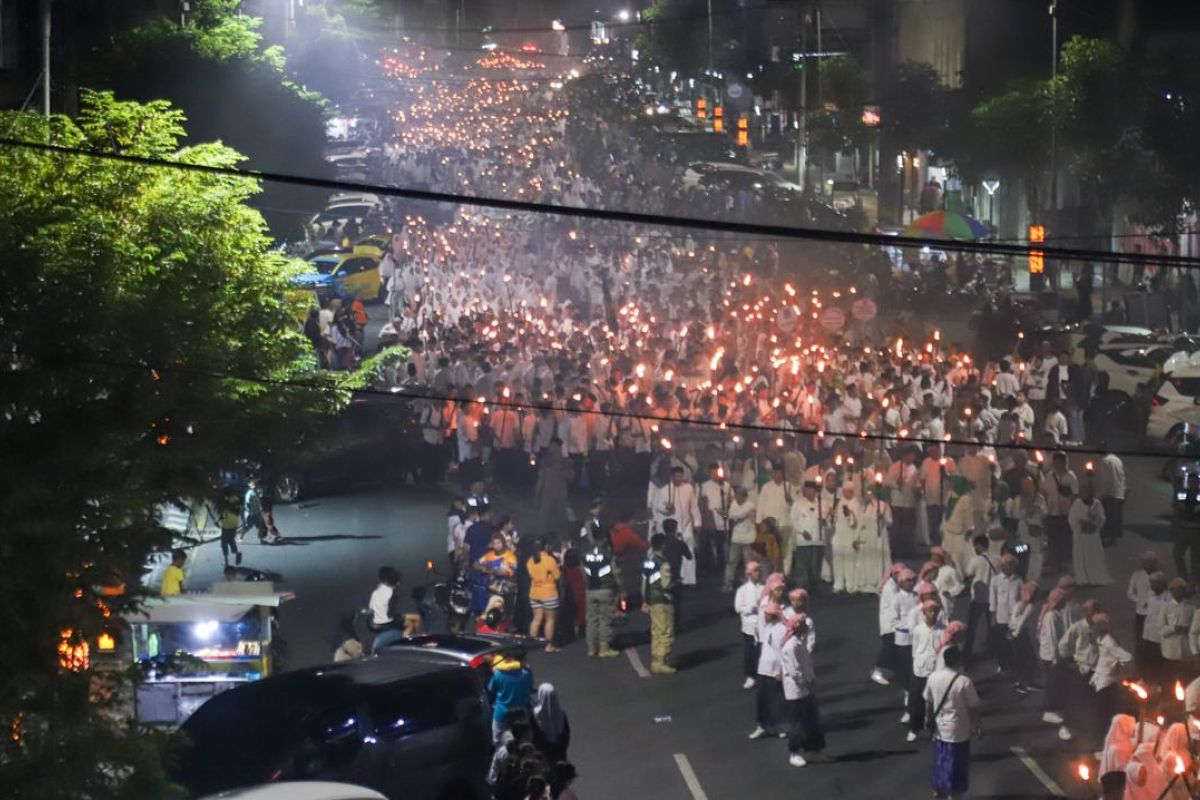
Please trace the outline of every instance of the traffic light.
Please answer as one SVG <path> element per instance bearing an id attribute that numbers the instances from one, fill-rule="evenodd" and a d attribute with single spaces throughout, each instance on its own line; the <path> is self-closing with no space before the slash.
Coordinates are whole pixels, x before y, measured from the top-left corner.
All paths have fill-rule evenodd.
<path id="1" fill-rule="evenodd" d="M 740 114 L 737 122 L 736 143 L 738 147 L 748 147 L 749 136 L 748 131 L 748 118 L 746 114 Z"/>
<path id="2" fill-rule="evenodd" d="M 1028 258 L 1030 278 L 1030 291 L 1041 291 L 1044 287 L 1044 270 L 1045 266 L 1043 250 L 1031 250 Z M 1031 244 L 1043 243 L 1045 239 L 1045 226 L 1040 224 L 1030 224 L 1028 228 L 1028 239 Z"/>
<path id="3" fill-rule="evenodd" d="M 696 118 L 702 120 L 707 118 L 707 99 L 702 97 L 696 100 Z"/>
<path id="4" fill-rule="evenodd" d="M 713 129 L 714 133 L 723 133 L 724 131 L 723 106 L 718 105 L 713 108 Z"/>

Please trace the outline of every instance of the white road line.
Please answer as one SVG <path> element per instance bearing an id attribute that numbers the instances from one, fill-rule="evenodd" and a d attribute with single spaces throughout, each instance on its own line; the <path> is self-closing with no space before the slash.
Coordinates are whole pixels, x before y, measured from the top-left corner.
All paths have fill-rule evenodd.
<path id="1" fill-rule="evenodd" d="M 631 665 L 638 677 L 643 678 L 647 678 L 651 675 L 644 665 L 635 647 L 627 647 L 624 651 Z"/>
<path id="2" fill-rule="evenodd" d="M 1013 746 L 1009 749 L 1054 797 L 1065 797 L 1065 793 L 1061 788 L 1022 747 Z"/>
<path id="3" fill-rule="evenodd" d="M 675 753 L 674 759 L 692 796 L 693 800 L 707 800 L 707 796 L 700 784 L 696 775 L 686 755 L 681 753 Z"/>

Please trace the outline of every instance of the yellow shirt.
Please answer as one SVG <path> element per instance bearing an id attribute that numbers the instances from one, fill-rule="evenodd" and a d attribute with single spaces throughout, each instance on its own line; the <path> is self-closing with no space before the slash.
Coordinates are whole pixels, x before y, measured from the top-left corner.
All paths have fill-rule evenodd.
<path id="1" fill-rule="evenodd" d="M 168 566 L 164 572 L 162 582 L 160 593 L 164 596 L 173 595 L 181 595 L 183 588 L 183 582 L 186 574 L 182 568 L 173 564 Z"/>
<path id="2" fill-rule="evenodd" d="M 527 563 L 527 570 L 531 581 L 530 585 L 529 596 L 531 600 L 552 600 L 558 598 L 557 582 L 561 574 L 559 566 L 553 557 L 542 553 L 540 563 L 535 563 L 534 559 L 529 559 Z"/>

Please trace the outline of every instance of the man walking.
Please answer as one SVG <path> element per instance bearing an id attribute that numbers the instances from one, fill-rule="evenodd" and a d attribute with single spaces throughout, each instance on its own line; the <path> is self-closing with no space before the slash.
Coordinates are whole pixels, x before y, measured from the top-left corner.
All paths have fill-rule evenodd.
<path id="1" fill-rule="evenodd" d="M 675 580 L 663 551 L 667 537 L 660 532 L 651 538 L 651 551 L 643 566 L 643 611 L 650 616 L 651 648 L 651 662 L 650 671 L 655 674 L 673 674 L 677 670 L 666 663 L 672 648 L 674 636 L 674 615 L 672 591 Z"/>
<path id="2" fill-rule="evenodd" d="M 737 486 L 734 491 L 734 501 L 728 511 L 727 523 L 730 533 L 730 538 L 724 578 L 724 587 L 726 591 L 732 590 L 734 576 L 739 563 L 745 564 L 747 569 L 754 559 L 752 547 L 755 541 L 756 533 L 754 522 L 755 506 L 749 497 L 748 490 L 743 486 Z"/>
<path id="3" fill-rule="evenodd" d="M 945 799 L 963 797 L 969 789 L 970 739 L 981 734 L 981 720 L 978 695 L 971 679 L 962 672 L 962 654 L 956 646 L 950 644 L 942 652 L 943 666 L 930 675 L 924 687 L 924 699 L 933 740 L 933 763 L 931 781 L 934 797 Z"/>
<path id="4" fill-rule="evenodd" d="M 789 764 L 794 767 L 803 767 L 818 757 L 825 745 L 825 741 L 814 687 L 815 675 L 811 654 L 805 644 L 808 619 L 804 612 L 798 612 L 787 621 L 788 632 L 783 641 L 781 652 L 782 681 L 786 710 L 786 718 L 790 728 L 788 740 Z"/>

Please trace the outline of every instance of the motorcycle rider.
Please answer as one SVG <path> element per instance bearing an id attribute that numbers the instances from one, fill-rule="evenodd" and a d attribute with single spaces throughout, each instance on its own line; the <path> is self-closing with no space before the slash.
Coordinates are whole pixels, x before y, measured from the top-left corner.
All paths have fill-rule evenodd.
<path id="1" fill-rule="evenodd" d="M 583 566 L 586 584 L 586 635 L 589 657 L 612 657 L 619 654 L 610 645 L 612 623 L 617 584 L 611 545 L 608 537 L 604 534 L 583 552 Z"/>

